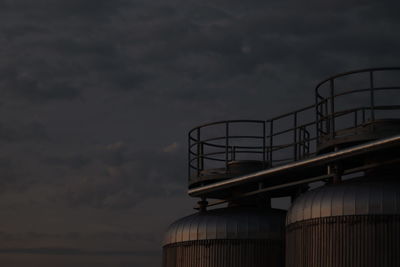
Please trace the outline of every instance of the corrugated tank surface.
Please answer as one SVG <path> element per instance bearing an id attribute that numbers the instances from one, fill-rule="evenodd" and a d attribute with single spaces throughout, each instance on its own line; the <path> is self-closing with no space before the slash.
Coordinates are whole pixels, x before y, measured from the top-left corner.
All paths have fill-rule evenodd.
<path id="1" fill-rule="evenodd" d="M 345 267 L 349 266 L 356 267 L 400 266 L 400 183 L 392 179 L 370 179 L 345 182 L 340 184 L 325 186 L 306 193 L 298 198 L 288 211 L 286 222 L 286 267 Z"/>
<path id="2" fill-rule="evenodd" d="M 178 220 L 170 226 L 165 236 L 163 251 L 163 266 L 166 267 L 239 267 L 252 266 L 256 267 L 261 266 L 284 266 L 284 258 L 283 254 L 284 246 L 284 227 L 285 211 L 270 209 L 250 208 L 226 208 L 197 213 Z"/>

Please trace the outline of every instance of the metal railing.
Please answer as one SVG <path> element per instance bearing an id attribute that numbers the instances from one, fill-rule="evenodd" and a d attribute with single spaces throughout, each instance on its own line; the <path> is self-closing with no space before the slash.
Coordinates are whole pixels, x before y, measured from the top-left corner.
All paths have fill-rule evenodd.
<path id="1" fill-rule="evenodd" d="M 353 128 L 353 135 L 357 133 L 357 129 L 368 124 L 373 124 L 378 119 L 385 118 L 378 116 L 377 111 L 389 111 L 400 110 L 400 105 L 377 105 L 376 101 L 377 95 L 391 91 L 396 91 L 400 92 L 400 85 L 390 86 L 378 83 L 375 78 L 378 73 L 387 72 L 391 72 L 398 77 L 400 77 L 400 68 L 374 68 L 354 71 L 336 75 L 324 80 L 317 85 L 315 91 L 316 113 L 317 144 L 319 145 L 324 142 L 331 141 L 341 137 L 341 133 L 349 133 Z M 360 88 L 355 88 L 339 91 L 336 85 L 341 79 L 348 78 L 356 75 L 361 76 L 363 75 L 368 77 L 368 82 L 367 86 Z M 352 103 L 352 108 L 340 109 L 338 104 L 338 100 L 348 100 L 355 95 L 358 97 L 364 96 L 367 103 L 364 104 Z M 346 126 L 338 124 L 339 119 L 350 121 L 352 119 L 352 123 Z M 400 101 L 400 93 L 397 97 Z"/>
<path id="2" fill-rule="evenodd" d="M 215 122 L 199 126 L 190 131 L 188 137 L 188 146 L 189 178 L 195 178 L 204 175 L 203 171 L 208 169 L 219 170 L 219 174 L 224 174 L 229 173 L 229 163 L 238 160 L 255 160 L 261 163 L 263 168 L 273 167 L 305 158 L 311 155 L 311 142 L 315 140 L 315 136 L 311 136 L 311 132 L 308 127 L 314 127 L 315 122 L 311 121 L 299 124 L 298 117 L 302 112 L 316 109 L 313 105 L 275 118 L 267 120 L 236 120 Z M 258 131 L 254 134 L 248 135 L 232 134 L 231 129 L 236 125 L 244 127 L 258 126 Z M 279 124 L 279 122 L 287 119 L 291 120 L 290 126 L 280 129 L 275 126 Z M 219 127 L 219 132 L 210 137 L 203 133 L 214 127 Z"/>
<path id="3" fill-rule="evenodd" d="M 257 120 L 233 120 L 229 121 L 223 121 L 211 123 L 199 126 L 193 129 L 189 133 L 188 155 L 189 157 L 189 177 L 193 176 L 192 171 L 194 171 L 196 176 L 200 176 L 201 172 L 205 169 L 205 161 L 216 163 L 215 168 L 219 167 L 227 171 L 229 162 L 236 160 L 237 156 L 241 154 L 255 154 L 259 156 L 259 160 L 265 163 L 267 154 L 266 147 L 266 125 L 265 121 Z M 233 124 L 239 124 L 243 126 L 255 125 L 261 127 L 261 129 L 258 133 L 258 135 L 233 135 L 230 131 Z M 222 132 L 216 135 L 208 138 L 204 136 L 203 132 L 216 126 L 222 126 Z M 234 140 L 241 140 L 242 145 L 233 143 Z M 251 141 L 258 141 L 259 144 L 255 145 Z"/>
<path id="4" fill-rule="evenodd" d="M 375 73 L 393 71 L 400 77 L 400 68 L 375 68 L 344 73 L 326 79 L 317 85 L 315 92 L 315 104 L 266 120 L 239 120 L 221 121 L 198 126 L 190 131 L 188 137 L 188 171 L 189 179 L 195 179 L 206 175 L 205 170 L 216 170 L 217 175 L 229 173 L 230 162 L 241 160 L 251 160 L 260 162 L 263 168 L 269 168 L 311 157 L 318 153 L 318 147 L 325 142 L 341 137 L 345 133 L 363 126 L 374 123 L 378 118 L 377 111 L 400 110 L 400 105 L 377 105 L 375 95 L 379 92 L 400 90 L 400 86 L 387 86 L 379 85 L 375 80 Z M 353 75 L 364 75 L 368 75 L 369 85 L 365 88 L 352 87 L 352 89 L 340 92 L 336 84 L 339 79 Z M 343 109 L 339 108 L 338 100 L 342 100 L 347 96 L 356 95 L 367 94 L 368 105 L 357 105 L 350 101 L 352 107 Z M 339 120 L 343 118 L 353 121 L 349 124 L 342 124 Z M 250 127 L 254 128 L 250 134 L 244 134 Z M 232 131 L 237 125 L 240 131 Z M 355 130 L 349 134 L 357 134 Z M 400 104 L 400 95 L 397 100 Z"/>

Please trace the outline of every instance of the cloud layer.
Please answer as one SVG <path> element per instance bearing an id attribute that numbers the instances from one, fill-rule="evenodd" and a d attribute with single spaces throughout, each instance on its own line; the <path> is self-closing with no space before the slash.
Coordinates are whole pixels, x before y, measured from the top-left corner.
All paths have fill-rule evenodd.
<path id="1" fill-rule="evenodd" d="M 53 248 L 67 248 L 76 251 L 87 250 L 79 245 L 83 238 L 92 251 L 104 251 L 100 247 L 112 240 L 120 252 L 138 250 L 142 247 L 158 256 L 162 231 L 171 220 L 190 211 L 192 203 L 185 198 L 186 176 L 186 133 L 192 126 L 214 120 L 243 118 L 263 119 L 312 103 L 314 85 L 320 80 L 335 73 L 359 68 L 398 65 L 400 38 L 398 31 L 400 24 L 398 1 L 336 1 L 328 3 L 317 1 L 218 1 L 100 0 L 36 0 L 0 0 L 0 57 L 0 87 L 3 95 L 0 101 L 0 141 L 3 153 L 0 157 L 0 169 L 3 174 L 0 183 L 0 207 L 9 218 L 0 223 L 1 239 L 14 238 L 14 248 L 0 247 L 4 261 L 13 262 L 13 252 L 29 254 L 52 254 Z M 148 262 L 147 266 L 159 266 L 153 254 L 130 254 L 131 262 Z M 90 259 L 75 260 L 74 266 L 88 266 L 97 261 L 93 255 Z M 110 266 L 128 266 L 127 262 L 109 259 Z M 134 237 L 142 234 L 149 239 Z M 18 266 L 25 266 L 22 259 Z M 61 261 L 68 262 L 66 255 Z"/>

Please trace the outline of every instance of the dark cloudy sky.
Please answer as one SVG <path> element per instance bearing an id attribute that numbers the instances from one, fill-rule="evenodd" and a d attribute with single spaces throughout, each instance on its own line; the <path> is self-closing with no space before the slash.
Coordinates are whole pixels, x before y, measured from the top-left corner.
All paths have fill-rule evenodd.
<path id="1" fill-rule="evenodd" d="M 76 267 L 141 266 L 153 267 L 160 266 L 160 252 L 162 233 L 170 222 L 191 212 L 195 201 L 186 197 L 186 133 L 194 125 L 216 120 L 241 118 L 264 119 L 313 102 L 313 86 L 320 80 L 335 73 L 358 68 L 399 65 L 400 30 L 399 1 L 346 0 L 329 1 L 247 0 L 29 0 L 0 0 L 0 142 L 1 146 L 0 163 L 0 264 L 6 266 L 72 266 Z"/>

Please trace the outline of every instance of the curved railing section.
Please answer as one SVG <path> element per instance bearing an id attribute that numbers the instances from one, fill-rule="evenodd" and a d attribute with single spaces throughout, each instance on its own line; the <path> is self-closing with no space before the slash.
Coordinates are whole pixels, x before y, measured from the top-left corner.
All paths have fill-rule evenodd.
<path id="1" fill-rule="evenodd" d="M 266 120 L 235 120 L 214 122 L 196 127 L 189 132 L 188 139 L 188 155 L 189 187 L 207 183 L 214 179 L 223 179 L 240 175 L 239 164 L 253 171 L 274 167 L 307 158 L 335 149 L 337 145 L 359 141 L 367 140 L 373 138 L 375 130 L 384 124 L 378 124 L 383 121 L 388 125 L 388 120 L 395 120 L 395 131 L 400 131 L 400 94 L 400 68 L 375 68 L 343 73 L 326 79 L 317 85 L 315 92 L 315 104 Z"/>
<path id="2" fill-rule="evenodd" d="M 258 161 L 265 165 L 267 154 L 266 137 L 265 133 L 266 129 L 266 125 L 265 121 L 257 120 L 233 120 L 229 121 L 223 121 L 211 123 L 196 127 L 189 132 L 189 177 L 196 177 L 207 176 L 204 170 L 213 170 L 215 174 L 224 175 L 228 173 L 229 167 L 229 163 L 244 157 L 248 160 Z M 242 130 L 239 135 L 234 133 L 235 126 Z M 254 132 L 245 134 L 246 128 L 253 128 Z"/>
<path id="3" fill-rule="evenodd" d="M 323 151 L 328 149 L 332 149 L 343 142 L 348 143 L 352 141 L 356 142 L 371 138 L 382 120 L 395 119 L 400 118 L 400 68 L 376 68 L 353 71 L 336 75 L 324 80 L 317 85 L 315 91 L 317 132 L 316 133 L 319 150 Z"/>
<path id="4" fill-rule="evenodd" d="M 235 120 L 215 122 L 199 126 L 193 129 L 189 132 L 188 139 L 189 184 L 221 178 L 228 178 L 239 174 L 237 165 L 242 165 L 249 169 L 254 171 L 284 164 L 308 157 L 311 155 L 310 151 L 312 150 L 311 143 L 316 138 L 312 134 L 315 122 L 311 121 L 304 123 L 299 123 L 299 115 L 305 112 L 312 113 L 315 109 L 313 105 L 300 110 L 293 112 L 268 120 Z"/>

